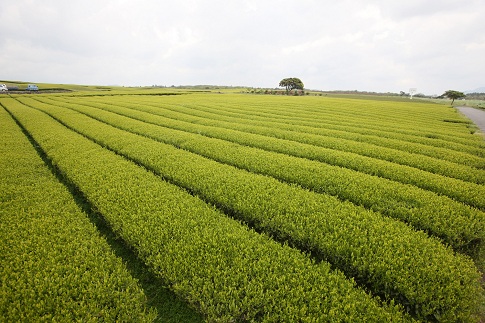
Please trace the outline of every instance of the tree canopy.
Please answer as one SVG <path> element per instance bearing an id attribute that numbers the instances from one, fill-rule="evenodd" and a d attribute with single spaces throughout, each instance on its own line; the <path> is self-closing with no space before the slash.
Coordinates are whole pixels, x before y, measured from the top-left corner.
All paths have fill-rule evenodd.
<path id="1" fill-rule="evenodd" d="M 452 103 L 451 103 L 452 105 L 455 99 L 460 99 L 465 97 L 466 95 L 463 93 L 458 91 L 452 90 L 447 90 L 442 96 L 447 98 L 452 99 Z"/>
<path id="2" fill-rule="evenodd" d="M 303 82 L 298 78 L 284 78 L 286 79 L 282 79 L 279 84 L 280 87 L 285 87 L 287 93 L 292 90 L 294 89 L 298 89 L 303 90 L 304 86 Z"/>

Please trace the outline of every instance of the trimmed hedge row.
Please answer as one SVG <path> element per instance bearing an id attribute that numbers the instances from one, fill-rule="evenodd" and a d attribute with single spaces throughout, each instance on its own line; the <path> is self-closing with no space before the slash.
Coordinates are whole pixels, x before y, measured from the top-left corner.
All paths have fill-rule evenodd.
<path id="1" fill-rule="evenodd" d="M 113 254 L 108 244 L 98 233 L 87 217 L 77 206 L 65 186 L 56 180 L 19 127 L 1 105 L 0 108 L 0 128 L 2 132 L 0 147 L 0 234 L 1 238 L 0 251 L 0 322 L 77 321 L 93 322 L 106 321 L 126 321 L 149 322 L 155 318 L 155 313 L 147 308 L 145 295 L 135 279 L 129 273 L 120 260 Z"/>
<path id="2" fill-rule="evenodd" d="M 465 124 L 458 125 L 445 122 L 446 119 L 464 119 L 460 117 L 455 109 L 434 104 L 411 102 L 398 102 L 394 101 L 380 102 L 373 100 L 348 100 L 341 98 L 308 98 L 295 100 L 287 97 L 273 98 L 244 96 L 228 95 L 216 100 L 211 96 L 193 95 L 189 97 L 181 97 L 163 101 L 163 106 L 185 106 L 195 110 L 199 110 L 229 117 L 259 119 L 272 118 L 289 121 L 293 124 L 306 125 L 313 125 L 317 128 L 326 128 L 339 130 L 353 128 L 352 132 L 359 134 L 376 134 L 380 137 L 386 137 L 460 151 L 465 151 L 474 155 L 485 157 L 483 140 L 478 136 L 473 136 Z M 160 101 L 145 95 L 129 102 L 160 106 Z"/>
<path id="3" fill-rule="evenodd" d="M 401 303 L 412 313 L 423 319 L 438 319 L 444 321 L 474 321 L 482 298 L 479 280 L 480 274 L 470 259 L 454 253 L 439 242 L 423 233 L 414 231 L 404 224 L 347 203 L 343 203 L 333 197 L 309 192 L 298 187 L 285 184 L 268 177 L 254 174 L 212 161 L 186 151 L 117 129 L 73 111 L 52 107 L 51 111 L 61 111 L 55 115 L 71 127 L 100 144 L 147 167 L 180 186 L 193 192 L 231 214 L 280 240 L 288 241 L 302 249 L 324 258 L 378 294 Z"/>
<path id="4" fill-rule="evenodd" d="M 42 112 L 26 107 L 15 101 L 8 101 L 7 107 L 33 136 L 45 152 L 72 183 L 78 186 L 128 245 L 132 246 L 153 270 L 171 284 L 171 288 L 203 313 L 209 321 L 219 322 L 238 321 L 337 321 L 341 320 L 378 322 L 389 321 L 409 321 L 394 305 L 383 305 L 358 288 L 340 272 L 331 270 L 330 265 L 324 262 L 317 264 L 297 250 L 278 244 L 265 235 L 259 234 L 234 221 L 185 191 L 162 180 L 157 176 L 69 130 Z"/>
<path id="5" fill-rule="evenodd" d="M 271 118 L 260 118 L 254 119 L 251 114 L 247 118 L 227 116 L 223 114 L 223 109 L 209 108 L 210 112 L 199 110 L 199 106 L 162 106 L 152 103 L 145 104 L 141 102 L 135 103 L 142 107 L 156 107 L 159 114 L 166 109 L 173 112 L 187 114 L 183 117 L 189 117 L 203 119 L 210 124 L 215 125 L 214 121 L 218 121 L 222 127 L 238 130 L 306 143 L 328 148 L 351 152 L 361 155 L 380 159 L 425 170 L 447 176 L 473 181 L 472 173 L 478 173 L 483 180 L 485 164 L 484 158 L 476 155 L 448 149 L 429 147 L 428 152 L 421 154 L 426 147 L 422 145 L 402 142 L 409 147 L 414 147 L 414 151 L 410 152 L 392 147 L 386 147 L 394 141 L 374 136 L 360 136 L 350 131 L 334 130 L 327 129 L 321 126 L 317 127 L 299 125 L 294 122 L 288 123 L 283 123 Z M 115 104 L 125 105 L 122 100 L 111 100 Z M 467 174 L 461 171 L 460 168 L 467 168 L 472 174 Z M 428 156 L 432 151 L 436 151 L 434 156 Z M 203 123 L 202 119 L 195 123 Z M 184 119 L 180 115 L 177 119 Z M 240 112 L 236 116 L 241 116 Z"/>
<path id="6" fill-rule="evenodd" d="M 464 165 L 481 168 L 485 168 L 483 148 L 456 143 L 456 137 L 454 141 L 443 141 L 435 139 L 412 136 L 389 131 L 362 129 L 362 125 L 367 125 L 368 119 L 363 122 L 362 118 L 369 117 L 378 118 L 383 109 L 378 107 L 374 113 L 366 109 L 364 115 L 344 115 L 339 114 L 327 115 L 321 112 L 331 108 L 327 106 L 321 106 L 317 109 L 309 109 L 307 103 L 296 106 L 292 105 L 273 107 L 269 104 L 260 105 L 248 104 L 243 105 L 244 109 L 241 109 L 241 102 L 228 103 L 205 106 L 199 102 L 191 104 L 189 114 L 224 121 L 269 127 L 350 140 L 400 150 L 410 153 L 423 155 Z M 434 131 L 443 129 L 442 114 L 446 108 L 440 107 L 441 115 L 436 117 L 425 124 L 417 125 L 419 121 L 423 122 L 423 109 L 419 112 L 413 111 L 412 118 L 414 122 L 408 124 L 412 128 L 422 127 L 428 130 L 428 136 L 434 136 Z M 144 97 L 134 103 L 155 106 L 159 105 L 159 101 Z M 401 125 L 407 121 L 396 115 L 394 120 L 399 120 Z M 344 124 L 339 125 L 331 124 L 337 120 Z M 398 113 L 398 108 L 393 105 L 394 113 Z M 180 111 L 179 107 L 172 106 L 175 110 Z M 420 113 L 420 118 L 416 119 L 416 113 Z M 348 124 L 353 121 L 359 125 Z M 378 121 L 382 124 L 382 117 Z M 429 110 L 429 105 L 425 108 Z M 435 122 L 440 119 L 440 123 Z M 108 100 L 114 102 L 117 100 Z M 338 105 L 342 109 L 346 109 Z"/>
<path id="7" fill-rule="evenodd" d="M 316 192 L 330 194 L 389 216 L 406 221 L 418 229 L 422 229 L 442 239 L 456 250 L 463 252 L 473 257 L 477 263 L 481 263 L 485 246 L 485 213 L 462 204 L 443 196 L 408 185 L 338 167 L 309 160 L 240 145 L 226 141 L 158 126 L 94 108 L 63 104 L 66 106 L 121 129 L 136 133 L 192 152 L 214 160 L 253 172 L 271 176 L 280 180 L 301 185 Z M 38 108 L 50 111 L 49 107 L 37 104 Z"/>
<path id="8" fill-rule="evenodd" d="M 446 177 L 406 166 L 396 164 L 381 160 L 305 144 L 229 129 L 190 123 L 157 115 L 158 109 L 148 109 L 152 113 L 147 113 L 128 108 L 103 104 L 97 104 L 99 108 L 136 119 L 145 122 L 151 123 L 170 128 L 200 134 L 211 137 L 229 141 L 243 145 L 322 162 L 351 169 L 371 175 L 382 177 L 406 184 L 411 184 L 436 193 L 440 195 L 445 195 L 463 203 L 485 210 L 485 186 Z M 52 101 L 43 99 L 42 102 L 61 105 L 71 108 L 76 108 L 75 104 Z M 78 111 L 87 112 L 86 105 L 78 105 Z"/>

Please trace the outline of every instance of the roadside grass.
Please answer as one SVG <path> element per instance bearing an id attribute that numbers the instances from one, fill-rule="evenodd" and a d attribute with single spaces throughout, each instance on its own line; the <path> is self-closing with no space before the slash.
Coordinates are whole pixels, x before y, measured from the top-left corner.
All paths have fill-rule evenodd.
<path id="1" fill-rule="evenodd" d="M 481 109 L 485 109 L 485 100 L 465 100 L 467 99 L 459 100 L 454 100 L 456 101 L 452 105 L 450 100 L 448 99 L 421 99 L 428 101 L 440 104 L 452 106 L 463 106 L 472 107 Z"/>

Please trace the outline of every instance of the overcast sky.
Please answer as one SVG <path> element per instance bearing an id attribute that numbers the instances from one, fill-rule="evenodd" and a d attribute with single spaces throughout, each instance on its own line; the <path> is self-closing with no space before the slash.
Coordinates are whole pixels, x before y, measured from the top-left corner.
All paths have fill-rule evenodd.
<path id="1" fill-rule="evenodd" d="M 483 0 L 331 0 L 253 0 L 241 1 L 217 0 L 105 0 L 101 1 L 87 0 L 7 0 L 0 4 L 0 80 L 97 85 L 191 85 L 202 84 L 276 87 L 283 77 L 300 77 L 306 88 L 325 90 L 351 90 L 389 92 L 409 91 L 412 87 L 425 94 L 440 94 L 449 89 L 464 91 L 485 86 L 485 5 Z"/>

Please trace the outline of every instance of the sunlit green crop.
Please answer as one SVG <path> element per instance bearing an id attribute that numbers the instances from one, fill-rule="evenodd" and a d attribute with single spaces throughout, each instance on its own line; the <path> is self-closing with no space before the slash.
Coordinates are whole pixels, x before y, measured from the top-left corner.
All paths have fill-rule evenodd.
<path id="1" fill-rule="evenodd" d="M 221 94 L 190 94 L 171 96 L 125 95 L 45 95 L 2 98 L 0 103 L 25 129 L 68 182 L 76 186 L 110 225 L 112 229 L 176 294 L 210 321 L 275 321 L 324 320 L 379 321 L 416 319 L 449 322 L 477 322 L 484 301 L 480 269 L 484 269 L 485 221 L 485 145 L 481 137 L 468 131 L 467 123 L 446 122 L 462 118 L 451 108 L 432 104 L 304 97 L 281 97 Z"/>

